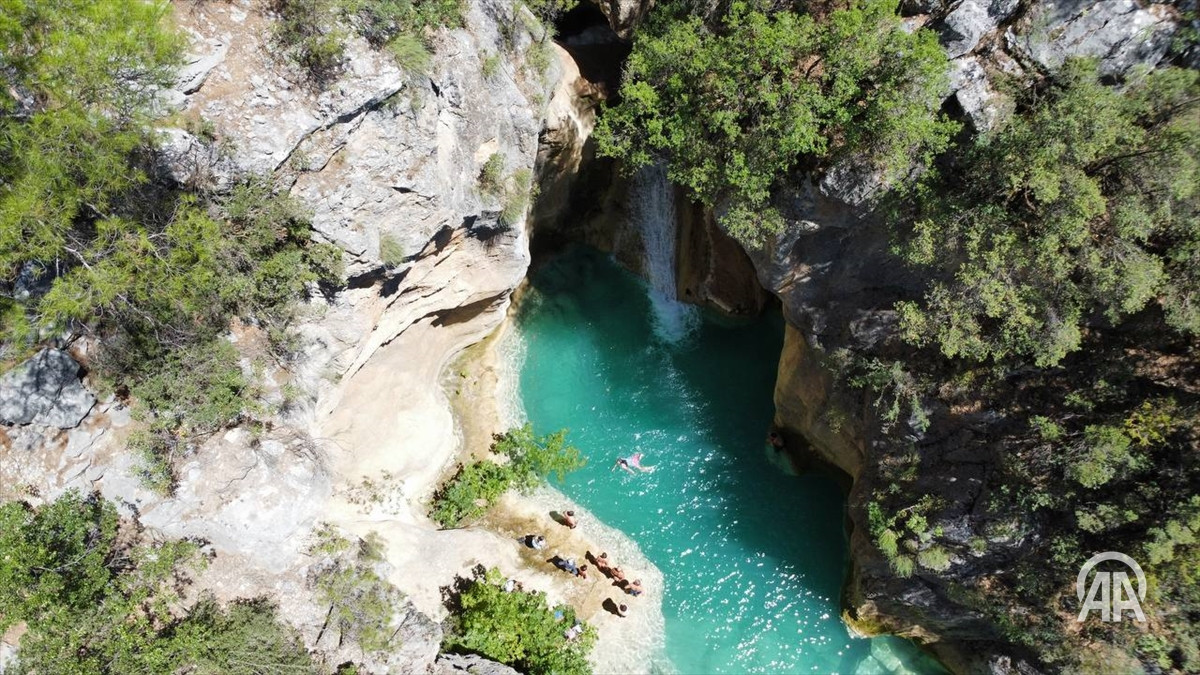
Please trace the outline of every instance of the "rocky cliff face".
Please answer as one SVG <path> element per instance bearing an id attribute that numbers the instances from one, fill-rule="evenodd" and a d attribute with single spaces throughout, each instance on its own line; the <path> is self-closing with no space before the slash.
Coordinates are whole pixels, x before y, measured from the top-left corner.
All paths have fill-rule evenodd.
<path id="1" fill-rule="evenodd" d="M 913 494 L 938 496 L 946 505 L 935 523 L 957 552 L 945 572 L 923 570 L 906 579 L 895 575 L 867 532 L 867 506 L 875 489 L 888 485 L 889 461 L 900 453 L 879 433 L 880 421 L 859 400 L 839 395 L 833 384 L 831 354 L 837 349 L 863 350 L 879 348 L 896 319 L 891 307 L 901 294 L 919 289 L 918 282 L 888 256 L 886 226 L 872 209 L 876 186 L 868 176 L 840 167 L 791 189 L 783 199 L 789 212 L 787 230 L 769 247 L 751 253 L 761 283 L 781 300 L 789 323 L 776 389 L 777 423 L 818 457 L 854 477 L 850 498 L 853 570 L 845 593 L 849 620 L 864 630 L 895 633 L 924 640 L 952 669 L 961 672 L 1032 672 L 1036 663 L 1003 639 L 994 623 L 961 595 L 964 583 L 1008 566 L 1032 532 L 1020 523 L 984 523 L 982 515 L 997 457 L 966 446 L 986 436 L 988 426 L 997 421 L 986 411 L 932 411 L 932 422 L 926 431 L 906 426 L 909 439 L 920 444 L 923 474 L 937 477 L 912 487 Z M 1164 57 L 1181 18 L 1171 5 L 1133 2 L 979 2 L 964 0 L 957 3 L 909 2 L 904 5 L 915 21 L 936 27 L 953 61 L 949 108 L 976 130 L 987 130 L 1006 113 L 1010 104 L 996 85 L 1002 77 L 1028 81 L 1050 71 L 1072 56 L 1095 57 L 1104 73 L 1118 76 L 1138 66 L 1156 66 Z"/>
<path id="2" fill-rule="evenodd" d="M 383 530 L 389 545 L 428 552 L 437 546 L 462 559 L 472 546 L 438 543 L 418 504 L 458 449 L 455 426 L 438 378 L 447 360 L 497 327 L 530 261 L 523 219 L 500 223 L 501 198 L 476 189 L 482 163 L 498 152 L 507 178 L 532 169 L 547 96 L 558 78 L 558 64 L 541 73 L 523 58 L 532 39 L 508 0 L 476 0 L 466 3 L 465 28 L 439 31 L 429 74 L 406 72 L 387 54 L 349 36 L 344 67 L 333 81 L 318 87 L 276 53 L 269 2 L 238 0 L 222 3 L 177 2 L 174 16 L 191 41 L 191 55 L 175 89 L 161 96 L 177 124 L 162 127 L 161 178 L 219 190 L 248 175 L 262 176 L 300 200 L 311 212 L 315 237 L 341 247 L 348 269 L 347 287 L 315 296 L 302 312 L 303 351 L 296 363 L 263 368 L 268 401 L 279 407 L 260 431 L 233 429 L 210 439 L 180 464 L 177 491 L 168 499 L 143 488 L 125 442 L 136 423 L 112 395 L 94 406 L 78 362 L 64 351 L 47 350 L 0 382 L 0 496 L 51 499 L 68 488 L 97 489 L 157 534 L 205 539 L 216 561 L 200 582 L 224 598 L 264 594 L 282 596 L 283 609 L 313 645 L 336 655 L 337 645 L 318 643 L 324 613 L 307 590 L 305 546 L 318 520 Z M 432 561 L 396 558 L 390 572 L 422 607 L 403 608 L 407 648 L 367 667 L 373 672 L 429 672 L 440 645 L 441 629 L 424 615 L 439 611 L 436 584 L 426 596 L 411 586 Z M 349 496 L 366 475 L 375 479 L 386 470 L 403 498 L 393 514 L 365 516 Z M 236 327 L 231 336 L 251 369 L 261 338 L 253 327 Z M 456 560 L 437 572 L 447 578 L 476 561 Z M 86 364 L 88 345 L 76 342 L 73 355 Z M 458 672 L 471 663 L 454 661 L 436 667 Z M 457 534 L 459 544 L 489 534 Z M 499 67 L 483 68 L 490 56 Z"/>
<path id="3" fill-rule="evenodd" d="M 960 584 L 1006 566 L 1033 534 L 1019 523 L 983 523 L 980 518 L 996 456 L 963 449 L 996 421 L 985 411 L 932 410 L 932 423 L 925 433 L 906 426 L 937 481 L 914 486 L 915 492 L 939 496 L 948 506 L 938 516 L 938 527 L 957 552 L 945 572 L 924 571 L 906 579 L 896 576 L 867 533 L 867 506 L 875 489 L 885 483 L 891 449 L 870 407 L 836 391 L 831 355 L 840 348 L 855 351 L 879 348 L 893 333 L 895 300 L 920 289 L 920 281 L 892 259 L 885 224 L 873 210 L 882 186 L 868 173 L 849 162 L 789 186 L 777 199 L 787 216 L 788 228 L 767 247 L 749 252 L 750 268 L 740 247 L 729 246 L 705 209 L 679 208 L 679 297 L 734 312 L 761 309 L 760 286 L 780 300 L 788 325 L 776 389 L 777 422 L 794 448 L 838 468 L 854 479 L 851 497 L 853 571 L 846 592 L 849 621 L 865 631 L 894 633 L 924 640 L 957 672 L 1032 672 L 1034 662 L 1003 641 L 994 622 L 961 599 Z M 934 27 L 951 58 L 951 87 L 946 93 L 946 109 L 964 121 L 969 131 L 987 131 L 1012 109 L 1003 82 L 1029 83 L 1075 55 L 1096 58 L 1104 74 L 1115 76 L 1162 61 L 1185 18 L 1176 5 L 1133 1 L 907 0 L 901 5 L 911 24 Z M 559 202 L 572 205 L 570 221 L 548 218 L 550 231 L 610 250 L 631 269 L 640 270 L 639 241 L 626 225 L 629 185 L 603 160 L 590 161 L 586 138 L 571 137 L 576 159 L 568 171 L 576 180 Z M 651 3 L 601 3 L 615 33 L 627 38 Z"/>

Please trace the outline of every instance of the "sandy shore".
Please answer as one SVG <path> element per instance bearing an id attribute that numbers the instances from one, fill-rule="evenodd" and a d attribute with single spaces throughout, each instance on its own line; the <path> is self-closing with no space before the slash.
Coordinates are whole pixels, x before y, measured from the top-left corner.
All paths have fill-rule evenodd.
<path id="1" fill-rule="evenodd" d="M 414 380 L 440 381 L 441 410 L 454 411 L 450 425 L 439 415 L 422 419 L 407 418 L 403 427 L 422 426 L 422 440 L 440 432 L 439 443 L 418 443 L 406 438 L 371 444 L 352 443 L 355 450 L 335 460 L 335 472 L 343 482 L 327 511 L 329 521 L 361 536 L 375 531 L 382 537 L 392 570 L 391 581 L 407 594 L 417 608 L 438 621 L 446 617 L 441 593 L 458 576 L 468 576 L 476 566 L 495 567 L 530 590 L 544 591 L 552 604 L 567 603 L 598 630 L 598 641 L 591 658 L 596 673 L 642 673 L 670 671 L 663 649 L 662 575 L 633 541 L 616 529 L 606 526 L 549 485 L 527 495 L 510 493 L 479 523 L 465 529 L 441 530 L 426 516 L 430 494 L 460 460 L 486 455 L 493 434 L 506 430 L 519 419 L 516 382 L 519 345 L 506 321 L 491 337 L 469 348 L 432 378 L 429 365 L 400 356 L 402 344 L 389 345 L 373 367 L 389 369 L 391 377 L 405 380 L 405 389 L 413 388 Z M 558 570 L 546 560 L 557 554 L 584 563 L 585 552 L 605 552 L 632 579 L 640 579 L 647 592 L 634 599 L 593 570 L 588 579 L 580 579 Z M 556 523 L 549 513 L 569 509 L 576 511 L 580 524 L 574 531 Z M 545 534 L 550 546 L 539 552 L 527 547 L 518 540 L 529 533 Z M 629 605 L 628 617 L 618 617 L 604 609 L 606 599 Z M 389 432 L 377 426 L 369 432 L 373 441 Z"/>

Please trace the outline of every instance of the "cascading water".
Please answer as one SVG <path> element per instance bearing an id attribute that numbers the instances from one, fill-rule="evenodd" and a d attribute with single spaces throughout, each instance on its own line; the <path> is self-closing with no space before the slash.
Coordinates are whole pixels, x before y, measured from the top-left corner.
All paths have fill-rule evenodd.
<path id="1" fill-rule="evenodd" d="M 698 307 L 678 301 L 676 293 L 676 256 L 677 224 L 673 186 L 669 182 L 664 164 L 643 167 L 632 179 L 629 194 L 629 210 L 631 223 L 640 233 L 643 243 L 645 272 L 650 285 L 655 334 L 662 342 L 675 343 L 690 335 L 699 324 L 700 316 Z"/>

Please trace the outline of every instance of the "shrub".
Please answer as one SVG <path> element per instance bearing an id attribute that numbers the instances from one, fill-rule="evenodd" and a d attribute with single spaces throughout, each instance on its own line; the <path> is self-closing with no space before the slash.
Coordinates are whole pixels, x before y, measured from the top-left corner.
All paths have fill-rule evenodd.
<path id="1" fill-rule="evenodd" d="M 491 461 L 486 460 L 459 466 L 458 470 L 435 495 L 430 516 L 443 527 L 455 527 L 465 521 L 470 521 L 482 516 L 491 505 L 508 490 L 513 487 L 513 476 L 508 467 L 501 466 Z"/>
<path id="2" fill-rule="evenodd" d="M 396 267 L 404 263 L 407 256 L 398 240 L 395 236 L 389 233 L 382 233 L 379 242 L 380 258 L 383 263 L 389 267 Z"/>
<path id="3" fill-rule="evenodd" d="M 275 29 L 275 38 L 288 56 L 318 82 L 328 80 L 341 69 L 344 59 L 344 34 L 337 26 L 334 0 L 273 0 L 272 8 L 279 16 Z"/>
<path id="4" fill-rule="evenodd" d="M 481 73 L 485 79 L 493 79 L 499 72 L 501 64 L 501 58 L 499 54 L 492 54 L 485 57 L 481 61 Z"/>
<path id="5" fill-rule="evenodd" d="M 506 491 L 513 488 L 528 491 L 538 486 L 552 473 L 562 482 L 567 473 L 583 467 L 586 463 L 578 449 L 566 444 L 566 431 L 562 430 L 540 438 L 535 436 L 529 423 L 497 436 L 492 451 L 502 457 L 502 464 L 487 459 L 460 466 L 458 470 L 435 494 L 430 514 L 433 519 L 444 527 L 456 527 L 462 522 L 480 517 Z"/>
<path id="6" fill-rule="evenodd" d="M 498 196 L 505 190 L 505 183 L 503 174 L 505 166 L 505 159 L 502 153 L 497 152 L 490 155 L 481 168 L 478 180 L 478 187 L 485 195 Z"/>
<path id="7" fill-rule="evenodd" d="M 951 557 L 948 551 L 941 546 L 935 545 L 919 552 L 917 556 L 917 561 L 922 567 L 936 571 L 944 571 L 950 568 L 951 562 Z"/>
<path id="8" fill-rule="evenodd" d="M 629 171 L 666 159 L 671 180 L 687 189 L 693 199 L 709 206 L 725 205 L 730 212 L 731 230 L 744 244 L 757 246 L 783 223 L 769 203 L 775 182 L 799 167 L 828 166 L 837 158 L 865 155 L 887 184 L 895 181 L 945 148 L 956 127 L 938 115 L 949 64 L 932 30 L 907 30 L 897 14 L 897 0 L 855 0 L 818 18 L 793 11 L 768 11 L 751 3 L 734 3 L 718 18 L 710 19 L 691 13 L 691 5 L 683 1 L 659 4 L 641 26 L 626 66 L 618 103 L 604 110 L 594 132 L 600 154 L 621 159 Z"/>
<path id="9" fill-rule="evenodd" d="M 550 43 L 541 41 L 535 41 L 527 48 L 525 61 L 526 65 L 539 75 L 544 75 L 550 66 L 553 53 Z"/>
<path id="10" fill-rule="evenodd" d="M 927 269 L 935 282 L 923 299 L 899 305 L 904 338 L 917 346 L 934 345 L 950 358 L 1027 361 L 1050 367 L 1081 347 L 1085 329 L 1100 314 L 1115 324 L 1153 304 L 1165 312 L 1167 326 L 1182 334 L 1200 333 L 1200 313 L 1194 300 L 1200 289 L 1200 267 L 1194 262 L 1200 239 L 1194 224 L 1200 198 L 1200 127 L 1195 121 L 1200 99 L 1200 73 L 1170 67 L 1136 75 L 1122 88 L 1103 85 L 1092 61 L 1068 61 L 1051 81 L 1024 94 L 1016 113 L 1007 123 L 956 152 L 954 170 L 928 173 L 892 219 L 906 224 L 899 232 L 899 252 L 909 263 Z"/>
<path id="11" fill-rule="evenodd" d="M 121 532 L 115 506 L 97 497 L 68 492 L 57 500 L 36 509 L 14 501 L 0 505 L 0 631 L 21 621 L 29 628 L 22 638 L 14 671 L 56 674 L 92 673 L 107 675 L 144 672 L 249 675 L 253 673 L 313 672 L 315 668 L 294 631 L 276 621 L 273 607 L 262 601 L 243 601 L 223 610 L 208 596 L 189 609 L 182 606 L 180 592 L 186 585 L 185 567 L 197 549 L 193 543 L 174 541 L 151 544 L 139 542 L 136 532 Z"/>
<path id="12" fill-rule="evenodd" d="M 330 525 L 324 525 L 316 531 L 316 539 L 309 552 L 320 559 L 310 574 L 320 599 L 329 606 L 329 625 L 339 630 L 340 640 L 352 639 L 368 652 L 382 651 L 393 647 L 395 630 L 393 626 L 396 609 L 403 596 L 392 584 L 378 574 L 375 567 L 383 562 L 382 544 L 374 533 L 362 540 L 352 541 L 340 535 Z"/>
<path id="13" fill-rule="evenodd" d="M 400 67 L 412 73 L 421 74 L 427 74 L 431 63 L 432 55 L 425 43 L 421 38 L 405 34 L 401 34 L 392 39 L 388 44 L 389 49 Z"/>
<path id="14" fill-rule="evenodd" d="M 444 650 L 479 654 L 533 675 L 586 675 L 591 672 L 587 657 L 596 640 L 595 628 L 585 624 L 582 633 L 573 640 L 567 639 L 563 632 L 577 622 L 575 611 L 569 606 L 549 607 L 543 592 L 504 591 L 504 576 L 497 569 L 491 569 L 481 578 L 475 578 L 457 598 L 450 619 L 450 628 L 443 645 Z"/>

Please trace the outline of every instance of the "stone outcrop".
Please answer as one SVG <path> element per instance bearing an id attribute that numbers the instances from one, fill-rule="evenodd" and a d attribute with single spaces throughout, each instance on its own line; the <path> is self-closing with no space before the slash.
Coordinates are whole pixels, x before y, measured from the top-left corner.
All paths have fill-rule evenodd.
<path id="1" fill-rule="evenodd" d="M 710 210 L 687 202 L 681 189 L 676 194 L 678 229 L 677 297 L 683 301 L 710 306 L 730 316 L 752 316 L 760 313 L 768 301 L 768 295 L 757 280 L 753 264 L 738 243 L 718 226 Z"/>
<path id="2" fill-rule="evenodd" d="M 1060 0 L 1035 3 L 1019 24 L 1006 31 L 1005 36 L 1009 49 L 1046 71 L 1053 71 L 1069 57 L 1088 57 L 1098 59 L 1101 73 L 1108 75 L 1121 75 L 1140 64 L 1155 65 L 1163 59 L 1177 29 L 1177 10 L 1168 4 L 1141 3 L 1136 0 Z"/>
<path id="3" fill-rule="evenodd" d="M 430 34 L 436 51 L 428 73 L 405 72 L 391 57 L 347 31 L 345 64 L 335 79 L 317 87 L 283 57 L 272 40 L 274 19 L 265 0 L 181 4 L 175 19 L 192 38 L 192 52 L 173 89 L 161 95 L 181 128 L 160 128 L 159 178 L 190 186 L 219 190 L 258 175 L 295 197 L 311 214 L 315 238 L 341 247 L 349 275 L 345 288 L 316 292 L 300 312 L 301 355 L 291 364 L 259 360 L 262 338 L 253 326 L 235 326 L 231 336 L 248 372 L 258 367 L 270 411 L 260 432 L 236 428 L 196 442 L 176 459 L 178 483 L 168 498 L 144 488 L 137 459 L 124 446 L 137 425 L 120 402 L 110 399 L 68 421 L 60 409 L 36 410 L 25 400 L 10 420 L 33 425 L 0 427 L 0 498 L 31 495 L 50 500 L 66 489 L 99 490 L 157 536 L 201 538 L 214 558 L 194 587 L 212 590 L 223 600 L 266 594 L 281 601 L 281 615 L 296 623 L 310 646 L 335 655 L 341 647 L 320 636 L 324 615 L 305 580 L 306 549 L 314 523 L 324 520 L 357 534 L 380 531 L 392 565 L 388 575 L 421 604 L 402 609 L 402 650 L 366 668 L 368 672 L 432 672 L 442 629 L 428 617 L 440 610 L 439 586 L 480 561 L 514 568 L 518 563 L 504 540 L 483 531 L 438 532 L 425 517 L 421 501 L 460 448 L 455 425 L 439 381 L 442 368 L 456 353 L 490 333 L 504 318 L 511 294 L 522 280 L 530 260 L 523 214 L 499 220 L 506 201 L 526 198 L 517 177 L 533 168 L 545 102 L 558 77 L 558 63 L 542 73 L 524 60 L 532 40 L 509 0 L 473 0 L 465 5 L 465 27 Z M 378 481 L 383 470 L 396 477 L 397 508 L 365 515 L 347 496 L 367 477 Z M 505 195 L 486 194 L 477 188 L 481 166 L 495 152 L 504 158 Z M 64 353 L 73 383 L 43 387 L 58 405 L 76 404 L 79 366 Z M 431 551 L 443 551 L 440 568 L 429 569 Z M 482 61 L 498 59 L 494 74 Z M 74 426 L 66 432 L 40 425 Z"/>
<path id="4" fill-rule="evenodd" d="M 435 666 L 435 675 L 458 675 L 462 674 L 475 675 L 519 675 L 518 671 L 502 664 L 496 663 L 477 655 L 442 654 L 438 656 Z"/>
<path id="5" fill-rule="evenodd" d="M 942 43 L 949 57 L 956 58 L 972 51 L 978 46 L 983 37 L 1012 16 L 1018 8 L 1019 0 L 991 0 L 987 3 L 976 0 L 961 0 L 957 6 L 947 13 L 942 23 Z"/>
<path id="6" fill-rule="evenodd" d="M 84 387 L 80 379 L 82 368 L 68 353 L 57 349 L 44 349 L 0 377 L 0 421 L 12 425 L 34 424 L 65 429 L 77 426 L 93 407 L 96 398 Z"/>

